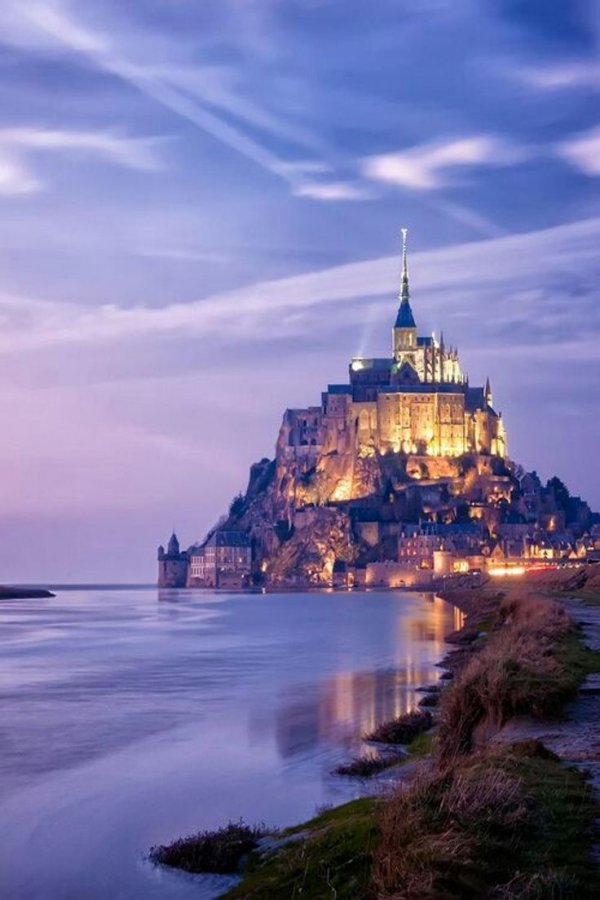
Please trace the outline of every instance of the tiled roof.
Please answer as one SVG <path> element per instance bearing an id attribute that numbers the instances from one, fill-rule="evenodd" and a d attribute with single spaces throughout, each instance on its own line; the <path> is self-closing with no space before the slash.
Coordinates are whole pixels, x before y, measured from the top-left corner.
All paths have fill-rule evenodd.
<path id="1" fill-rule="evenodd" d="M 246 547 L 250 546 L 250 541 L 247 535 L 239 531 L 227 530 L 218 530 L 207 540 L 207 546 L 229 546 Z"/>

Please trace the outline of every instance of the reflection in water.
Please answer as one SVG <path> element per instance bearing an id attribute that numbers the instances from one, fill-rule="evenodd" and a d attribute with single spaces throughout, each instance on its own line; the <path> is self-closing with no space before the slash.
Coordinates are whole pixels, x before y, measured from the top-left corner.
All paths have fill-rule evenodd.
<path id="1" fill-rule="evenodd" d="M 286 689 L 276 716 L 275 730 L 278 750 L 284 758 L 308 752 L 321 743 L 336 744 L 347 747 L 357 743 L 361 736 L 372 731 L 381 723 L 398 717 L 415 708 L 418 701 L 416 689 L 431 680 L 431 666 L 423 662 L 421 652 L 415 644 L 432 643 L 435 656 L 442 656 L 445 635 L 463 625 L 464 615 L 433 594 L 426 594 L 425 598 L 427 605 L 412 618 L 399 615 L 396 623 L 398 668 L 372 671 L 340 671 L 325 680 L 315 684 L 296 684 Z M 263 726 L 256 721 L 251 724 L 251 731 Z"/>
<path id="2" fill-rule="evenodd" d="M 309 751 L 321 743 L 337 744 L 348 747 L 356 743 L 360 736 L 374 729 L 378 724 L 406 713 L 416 705 L 415 689 L 427 682 L 431 674 L 430 666 L 411 666 L 404 670 L 385 670 L 370 672 L 341 672 L 316 685 L 301 685 L 287 691 L 276 717 L 276 734 L 278 750 L 284 758 Z"/>
<path id="3" fill-rule="evenodd" d="M 445 636 L 451 631 L 461 628 L 464 622 L 465 615 L 456 607 L 452 607 L 440 597 L 432 593 L 426 593 L 422 596 L 426 603 L 424 609 L 419 610 L 418 616 L 398 620 L 398 646 L 406 645 L 406 632 L 408 628 L 410 638 L 415 641 L 430 641 L 434 643 L 436 651 L 443 656 Z"/>
<path id="4" fill-rule="evenodd" d="M 362 749 L 360 735 L 417 704 L 416 687 L 436 680 L 445 634 L 460 625 L 460 614 L 434 596 L 408 592 L 256 594 L 163 591 L 134 589 L 68 591 L 49 601 L 40 599 L 0 604 L 0 646 L 4 661 L 0 683 L 0 868 L 1 900 L 108 900 L 206 900 L 218 893 L 214 884 L 204 885 L 139 865 L 149 846 L 202 828 L 214 828 L 237 818 L 283 826 L 310 818 L 318 804 L 345 802 L 361 791 L 356 782 L 331 775 L 336 765 Z"/>

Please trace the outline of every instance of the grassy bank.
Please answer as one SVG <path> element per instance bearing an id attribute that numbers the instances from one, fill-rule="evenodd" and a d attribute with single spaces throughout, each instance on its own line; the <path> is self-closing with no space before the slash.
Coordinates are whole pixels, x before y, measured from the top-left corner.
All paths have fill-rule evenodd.
<path id="1" fill-rule="evenodd" d="M 527 715 L 541 719 L 557 717 L 567 701 L 574 697 L 587 672 L 600 670 L 600 654 L 588 650 L 581 644 L 577 629 L 560 603 L 538 592 L 527 593 L 521 588 L 512 591 L 499 601 L 491 632 L 483 645 L 461 669 L 444 694 L 440 707 L 439 752 L 442 764 L 471 751 L 479 743 L 516 715 Z"/>
<path id="2" fill-rule="evenodd" d="M 410 787 L 385 800 L 364 799 L 341 806 L 281 835 L 282 845 L 275 852 L 252 856 L 243 881 L 225 896 L 231 900 L 288 900 L 293 897 L 381 900 L 424 900 L 493 898 L 581 898 L 598 896 L 600 882 L 588 853 L 593 819 L 599 812 L 582 774 L 566 768 L 536 741 L 485 750 L 466 758 L 461 765 L 423 775 Z"/>
<path id="3" fill-rule="evenodd" d="M 296 897 L 378 900 L 451 900 L 461 898 L 580 898 L 600 896 L 600 879 L 590 853 L 600 809 L 583 774 L 564 765 L 536 740 L 507 745 L 490 743 L 491 736 L 516 714 L 549 719 L 560 715 L 588 672 L 600 671 L 600 654 L 587 650 L 560 602 L 520 585 L 505 595 L 472 594 L 468 601 L 479 613 L 479 624 L 471 636 L 470 649 L 462 646 L 453 653 L 454 680 L 441 692 L 438 731 L 419 734 L 414 740 L 428 754 L 411 782 L 384 798 L 357 801 L 327 812 L 300 827 L 280 833 L 270 850 L 251 851 L 242 882 L 226 897 L 281 900 Z M 398 740 L 407 738 L 397 724 L 380 727 L 377 733 Z M 473 631 L 474 615 L 467 626 Z"/>
<path id="4" fill-rule="evenodd" d="M 462 759 L 460 764 L 433 771 L 385 802 L 379 817 L 379 837 L 373 863 L 371 897 L 416 900 L 439 898 L 480 898 L 595 897 L 600 885 L 589 851 L 594 820 L 599 811 L 588 786 L 579 772 L 567 769 L 537 741 L 492 747 Z"/>

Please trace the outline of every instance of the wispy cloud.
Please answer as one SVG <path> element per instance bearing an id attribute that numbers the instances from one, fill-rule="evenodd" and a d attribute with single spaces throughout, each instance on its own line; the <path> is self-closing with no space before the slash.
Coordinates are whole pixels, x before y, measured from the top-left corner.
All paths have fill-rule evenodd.
<path id="1" fill-rule="evenodd" d="M 434 190 L 445 186 L 450 182 L 453 171 L 478 166 L 498 166 L 511 165 L 523 159 L 527 154 L 524 148 L 517 147 L 504 140 L 485 134 L 465 137 L 444 142 L 429 143 L 415 146 L 402 151 L 371 156 L 363 160 L 362 167 L 365 176 L 372 179 L 416 190 Z"/>
<path id="2" fill-rule="evenodd" d="M 306 317 L 318 309 L 321 323 L 328 315 L 332 329 L 339 317 L 338 304 L 344 302 L 345 321 L 365 317 L 365 298 L 377 303 L 381 297 L 392 295 L 397 277 L 398 259 L 387 257 L 255 284 L 188 303 L 178 303 L 160 308 L 139 307 L 127 308 L 109 304 L 89 309 L 66 303 L 16 302 L 14 297 L 0 300 L 0 314 L 5 319 L 0 338 L 0 351 L 7 352 L 68 344 L 85 344 L 145 336 L 196 335 L 233 344 L 239 341 L 264 341 L 266 332 L 272 340 L 312 330 Z M 532 345 L 537 345 L 539 330 L 547 317 L 564 314 L 564 303 L 558 311 L 549 304 L 540 304 L 539 288 L 562 282 L 573 267 L 587 274 L 596 263 L 596 249 L 600 234 L 600 218 L 555 228 L 413 254 L 413 271 L 418 272 L 417 290 L 426 295 L 429 315 L 443 321 L 448 315 L 448 291 L 463 292 L 463 300 L 454 308 L 480 315 L 481 297 L 492 297 L 485 321 L 506 324 L 511 309 L 497 304 L 497 297 L 518 296 L 519 301 L 511 307 L 521 317 L 526 314 L 525 304 L 534 305 L 527 314 L 537 327 L 530 330 Z M 573 337 L 566 333 L 556 340 L 570 341 Z M 348 301 L 357 300 L 355 314 Z"/>
<path id="3" fill-rule="evenodd" d="M 17 156 L 0 149 L 0 195 L 9 196 L 24 195 L 34 193 L 41 189 L 41 182 Z"/>
<path id="4" fill-rule="evenodd" d="M 235 118 L 256 130 L 317 154 L 322 154 L 325 150 L 322 140 L 312 131 L 290 120 L 289 116 L 274 113 L 265 108 L 263 97 L 260 104 L 244 86 L 242 73 L 233 66 L 222 65 L 171 65 L 144 66 L 149 74 L 179 90 L 194 97 L 202 103 Z M 287 164 L 283 161 L 280 167 L 283 172 L 309 167 L 316 170 L 329 167 L 318 158 L 307 162 L 300 161 Z"/>
<path id="5" fill-rule="evenodd" d="M 571 60 L 560 64 L 545 66 L 516 66 L 508 64 L 503 68 L 511 78 L 515 78 L 534 88 L 548 90 L 572 88 L 589 88 L 600 91 L 600 64 L 595 61 L 585 61 Z"/>
<path id="6" fill-rule="evenodd" d="M 600 126 L 572 137 L 557 145 L 557 153 L 572 165 L 584 173 L 591 176 L 600 176 Z"/>
<path id="7" fill-rule="evenodd" d="M 171 70 L 135 63 L 117 50 L 106 35 L 93 30 L 74 20 L 61 5 L 38 2 L 19 9 L 22 18 L 46 35 L 92 62 L 99 68 L 116 76 L 171 112 L 193 124 L 220 142 L 296 188 L 301 184 L 301 180 L 285 160 L 237 126 L 225 120 L 192 96 L 189 74 L 182 76 L 181 70 Z M 208 97 L 227 107 L 240 117 L 240 101 L 224 94 L 222 85 Z M 263 115 L 258 123 L 255 112 L 254 123 L 272 131 L 275 127 L 274 122 Z M 194 82 L 194 90 L 198 92 L 198 82 Z M 253 118 L 246 112 L 245 119 Z"/>
<path id="8" fill-rule="evenodd" d="M 35 192 L 44 188 L 43 180 L 36 172 L 31 156 L 42 153 L 66 153 L 76 157 L 90 157 L 106 161 L 112 164 L 141 171 L 152 172 L 164 168 L 164 162 L 156 149 L 161 139 L 151 138 L 132 138 L 105 131 L 59 130 L 34 127 L 0 128 L 0 194 L 22 194 Z"/>
<path id="9" fill-rule="evenodd" d="M 363 185 L 355 182 L 333 181 L 326 182 L 308 181 L 298 185 L 294 190 L 294 195 L 324 201 L 354 200 L 359 201 L 372 199 L 377 196 L 374 192 Z"/>

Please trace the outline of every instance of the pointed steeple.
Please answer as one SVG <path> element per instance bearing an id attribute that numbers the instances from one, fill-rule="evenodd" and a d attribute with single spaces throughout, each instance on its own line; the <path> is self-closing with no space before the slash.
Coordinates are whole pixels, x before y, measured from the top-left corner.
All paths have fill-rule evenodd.
<path id="1" fill-rule="evenodd" d="M 401 288 L 399 296 L 399 300 L 409 302 L 410 296 L 407 258 L 407 228 L 401 228 L 402 238 L 402 260 L 401 283 Z"/>
<path id="2" fill-rule="evenodd" d="M 398 296 L 401 301 L 395 324 L 395 328 L 416 328 L 416 326 L 410 305 L 410 295 L 407 256 L 407 229 L 402 227 L 402 263 L 400 291 Z"/>
<path id="3" fill-rule="evenodd" d="M 168 554 L 173 556 L 178 555 L 180 551 L 180 547 L 178 539 L 174 530 L 169 541 L 167 550 Z"/>
<path id="4" fill-rule="evenodd" d="M 485 386 L 484 391 L 484 396 L 486 404 L 492 407 L 493 403 L 492 394 L 489 377 L 487 377 Z"/>

